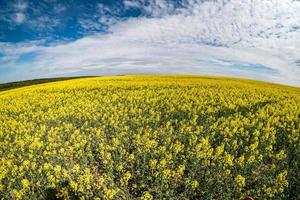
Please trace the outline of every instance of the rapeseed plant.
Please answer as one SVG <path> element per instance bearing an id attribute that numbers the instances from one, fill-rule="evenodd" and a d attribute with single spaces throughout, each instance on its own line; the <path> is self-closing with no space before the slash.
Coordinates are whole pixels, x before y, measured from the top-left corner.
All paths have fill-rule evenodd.
<path id="1" fill-rule="evenodd" d="M 259 199 L 300 199 L 300 103 L 300 89 L 246 80 L 191 76 L 117 76 L 111 77 L 87 78 L 25 87 L 0 93 L 0 199 L 48 199 L 50 195 L 65 199 L 239 199 L 249 196 Z"/>

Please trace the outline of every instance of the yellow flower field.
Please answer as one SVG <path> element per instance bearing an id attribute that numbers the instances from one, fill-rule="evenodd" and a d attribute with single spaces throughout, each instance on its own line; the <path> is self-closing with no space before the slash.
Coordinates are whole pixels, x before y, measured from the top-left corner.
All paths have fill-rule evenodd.
<path id="1" fill-rule="evenodd" d="M 243 199 L 248 196 L 257 199 L 300 199 L 300 89 L 296 88 L 246 80 L 193 76 L 116 76 L 110 77 L 84 78 L 32 86 L 0 92 L 0 199 L 45 199 L 49 198 L 68 199 L 236 199 Z"/>

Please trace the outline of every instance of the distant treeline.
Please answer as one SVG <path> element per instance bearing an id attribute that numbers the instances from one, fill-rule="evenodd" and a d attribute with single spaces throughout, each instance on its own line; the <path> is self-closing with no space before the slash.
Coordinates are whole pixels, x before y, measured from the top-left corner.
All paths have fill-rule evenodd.
<path id="1" fill-rule="evenodd" d="M 45 83 L 60 81 L 75 79 L 89 77 L 93 77 L 91 76 L 81 76 L 77 77 L 68 77 L 50 78 L 38 79 L 22 81 L 6 83 L 0 84 L 0 92 L 2 91 L 19 88 L 21 87 L 33 85 Z"/>

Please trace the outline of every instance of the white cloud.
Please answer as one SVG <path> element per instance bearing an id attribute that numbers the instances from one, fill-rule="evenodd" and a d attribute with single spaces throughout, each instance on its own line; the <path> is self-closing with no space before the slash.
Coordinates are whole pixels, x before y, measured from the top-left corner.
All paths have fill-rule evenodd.
<path id="1" fill-rule="evenodd" d="M 57 44 L 47 47 L 36 44 L 14 46 L 5 44 L 6 50 L 0 50 L 11 61 L 4 66 L 15 66 L 19 56 L 29 52 L 36 52 L 37 56 L 29 63 L 21 67 L 31 69 L 27 76 L 50 76 L 63 74 L 96 72 L 100 74 L 133 72 L 144 73 L 181 73 L 212 74 L 232 76 L 238 76 L 291 84 L 300 86 L 300 70 L 296 63 L 300 54 L 300 2 L 289 0 L 238 0 L 227 1 L 223 0 L 205 1 L 187 0 L 183 2 L 185 8 L 177 8 L 171 1 L 156 0 L 150 1 L 149 5 L 142 4 L 142 1 L 124 1 L 126 7 L 139 7 L 152 17 L 140 17 L 112 23 L 109 34 L 97 34 L 85 37 L 76 41 L 62 44 Z M 112 11 L 100 4 L 98 5 L 101 12 L 109 13 Z M 261 70 L 257 67 L 249 71 L 250 65 L 263 66 Z M 0 60 L 0 67 L 5 65 Z"/>
<path id="2" fill-rule="evenodd" d="M 125 0 L 123 3 L 124 4 L 126 9 L 135 8 L 140 8 L 141 7 L 141 3 L 138 1 Z"/>
<path id="3" fill-rule="evenodd" d="M 17 1 L 14 5 L 15 9 L 18 11 L 22 11 L 27 9 L 28 8 L 28 4 L 26 2 L 22 1 Z"/>
<path id="4" fill-rule="evenodd" d="M 47 16 L 48 15 L 44 15 L 37 17 L 33 20 L 28 21 L 27 24 L 32 30 L 37 29 L 45 31 L 51 31 L 56 30 L 54 29 L 58 27 L 63 24 L 61 24 L 61 20 L 59 18 L 55 17 Z"/>
<path id="5" fill-rule="evenodd" d="M 87 13 L 83 13 L 83 16 L 78 19 L 79 24 L 83 30 L 82 32 L 85 33 L 89 33 L 89 34 L 101 31 L 106 30 L 111 26 L 117 23 L 123 19 L 117 16 L 121 13 L 121 9 L 117 6 L 110 7 L 102 3 L 99 3 L 95 6 L 91 6 L 93 7 L 89 9 Z"/>
<path id="6" fill-rule="evenodd" d="M 64 18 L 62 17 L 67 8 L 64 4 L 60 4 L 58 3 L 52 2 L 52 4 L 47 4 L 43 1 L 34 2 L 30 1 L 18 0 L 20 1 L 7 1 L 0 10 L 0 25 L 7 24 L 10 30 L 14 30 L 21 24 L 24 28 L 34 32 L 34 33 L 39 32 L 43 32 L 49 31 L 44 35 L 50 35 L 49 33 L 58 27 L 63 25 Z M 6 31 L 6 29 L 1 29 L 0 34 Z M 44 10 L 47 9 L 47 11 Z"/>
<path id="7" fill-rule="evenodd" d="M 13 17 L 13 21 L 17 23 L 17 24 L 21 24 L 26 20 L 26 16 L 25 12 L 28 7 L 28 4 L 24 1 L 18 1 L 13 4 L 12 5 L 15 13 Z"/>
<path id="8" fill-rule="evenodd" d="M 16 23 L 20 24 L 24 22 L 26 18 L 26 15 L 23 13 L 20 12 L 15 14 L 15 18 L 14 19 Z"/>
<path id="9" fill-rule="evenodd" d="M 155 17 L 161 17 L 170 14 L 174 12 L 176 8 L 176 4 L 180 1 L 176 1 L 158 0 L 126 0 L 122 3 L 124 3 L 126 9 L 135 8 L 139 8 L 145 15 Z M 184 0 L 181 2 L 185 2 L 185 0 Z"/>
<path id="10" fill-rule="evenodd" d="M 67 10 L 67 7 L 66 6 L 62 4 L 56 3 L 53 7 L 53 11 L 58 14 L 59 14 Z"/>

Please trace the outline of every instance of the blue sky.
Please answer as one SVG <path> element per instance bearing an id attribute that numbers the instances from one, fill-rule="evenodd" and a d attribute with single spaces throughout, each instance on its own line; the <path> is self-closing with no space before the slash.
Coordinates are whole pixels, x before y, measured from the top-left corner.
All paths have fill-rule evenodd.
<path id="1" fill-rule="evenodd" d="M 99 1 L 91 0 L 71 0 L 67 1 L 65 0 L 57 1 L 53 0 L 19 1 L 20 0 L 14 1 L 0 0 L 0 4 L 3 9 L 0 13 L 1 15 L 1 21 L 0 26 L 1 30 L 0 39 L 1 42 L 19 42 L 31 40 L 47 40 L 47 42 L 51 42 L 54 40 L 75 40 L 90 34 L 107 31 L 108 27 L 107 23 L 99 21 L 101 15 L 103 15 L 125 19 L 131 17 L 137 17 L 142 15 L 141 10 L 133 8 L 124 9 L 124 4 L 122 0 L 103 0 Z M 113 8 L 113 12 L 109 10 Z"/>
<path id="2" fill-rule="evenodd" d="M 300 86 L 300 0 L 213 0 L 98 0 L 71 0 L 67 1 L 45 0 L 0 0 L 0 82 L 5 82 L 46 77 L 86 75 L 143 74 L 204 74 L 243 77 Z"/>

